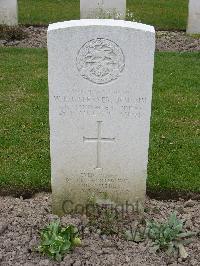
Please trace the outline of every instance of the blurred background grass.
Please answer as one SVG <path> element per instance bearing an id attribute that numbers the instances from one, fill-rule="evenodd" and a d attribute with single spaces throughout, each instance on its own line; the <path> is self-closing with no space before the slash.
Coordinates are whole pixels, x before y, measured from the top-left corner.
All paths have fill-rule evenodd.
<path id="1" fill-rule="evenodd" d="M 174 29 L 179 30 L 186 30 L 188 7 L 188 0 L 127 0 L 127 13 L 133 12 L 134 19 L 143 23 L 152 25 L 159 29 L 170 30 Z M 76 19 L 80 18 L 80 0 L 18 0 L 19 10 L 19 20 L 21 24 L 31 24 L 39 25 L 43 24 L 47 25 L 53 22 Z"/>

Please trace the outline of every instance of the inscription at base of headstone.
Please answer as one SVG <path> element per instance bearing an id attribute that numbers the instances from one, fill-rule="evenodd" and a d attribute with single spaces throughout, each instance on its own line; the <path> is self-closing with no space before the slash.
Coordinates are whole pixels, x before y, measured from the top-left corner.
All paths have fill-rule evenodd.
<path id="1" fill-rule="evenodd" d="M 153 27 L 141 24 L 119 20 L 91 20 L 70 21 L 50 25 L 48 31 L 49 104 L 50 126 L 51 164 L 53 203 L 54 213 L 61 215 L 65 212 L 75 209 L 79 206 L 86 206 L 91 198 L 97 202 L 108 202 L 112 204 L 132 204 L 145 199 L 151 108 L 153 73 L 155 42 L 155 33 Z"/>
<path id="2" fill-rule="evenodd" d="M 0 24 L 8 25 L 9 26 L 13 26 L 18 24 L 18 15 L 17 0 L 0 0 Z"/>
<path id="3" fill-rule="evenodd" d="M 200 32 L 200 0 L 189 0 L 189 11 L 188 20 L 187 33 L 190 34 L 199 34 Z"/>
<path id="4" fill-rule="evenodd" d="M 109 19 L 113 18 L 118 19 L 125 19 L 126 15 L 126 0 L 80 0 L 80 13 L 81 19 Z"/>

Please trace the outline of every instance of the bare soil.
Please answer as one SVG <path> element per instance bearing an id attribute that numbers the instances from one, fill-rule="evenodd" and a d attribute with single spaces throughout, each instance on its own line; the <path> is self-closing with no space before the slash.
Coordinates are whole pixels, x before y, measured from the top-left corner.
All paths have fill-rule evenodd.
<path id="1" fill-rule="evenodd" d="M 46 225 L 53 220 L 59 218 L 51 214 L 51 197 L 49 193 L 36 194 L 32 199 L 5 197 L 0 197 L 0 266 L 19 265 L 24 265 L 28 266 L 35 265 L 69 265 L 73 266 L 92 265 L 110 266 L 123 265 L 162 265 L 200 265 L 200 235 L 193 237 L 192 242 L 185 248 L 189 254 L 188 259 L 182 260 L 176 255 L 168 257 L 164 252 L 156 253 L 152 250 L 151 243 L 147 242 L 136 243 L 131 241 L 127 241 L 123 238 L 123 234 L 113 235 L 108 236 L 102 233 L 99 229 L 103 225 L 95 221 L 96 230 L 90 231 L 91 227 L 89 227 L 88 218 L 84 215 L 67 215 L 60 219 L 63 225 L 71 223 L 75 225 L 79 228 L 84 228 L 82 236 L 82 246 L 76 248 L 73 253 L 67 254 L 61 263 L 54 262 L 38 254 L 34 249 L 39 243 L 39 231 Z M 166 220 L 172 212 L 176 211 L 179 218 L 185 221 L 185 229 L 191 231 L 199 232 L 200 228 L 200 202 L 193 200 L 185 201 L 181 199 L 177 201 L 159 201 L 146 198 L 145 211 L 143 217 L 137 215 L 128 222 L 133 228 L 140 219 L 156 219 L 160 221 Z M 114 225 L 110 224 L 111 228 Z"/>
<path id="2" fill-rule="evenodd" d="M 198 37 L 190 36 L 185 33 L 186 32 L 180 31 L 157 31 L 156 34 L 156 47 L 157 51 L 200 51 L 200 36 Z M 47 44 L 46 38 L 47 28 L 48 27 L 37 27 L 31 26 L 27 27 L 21 26 L 20 29 L 22 29 L 25 35 L 29 36 L 28 37 L 24 39 L 20 40 L 0 40 L 0 47 L 10 47 L 14 46 L 14 47 L 37 48 L 46 48 Z"/>

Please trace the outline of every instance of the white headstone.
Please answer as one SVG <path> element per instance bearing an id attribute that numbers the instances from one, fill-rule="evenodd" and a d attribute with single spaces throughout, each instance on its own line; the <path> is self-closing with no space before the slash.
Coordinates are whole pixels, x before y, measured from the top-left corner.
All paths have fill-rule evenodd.
<path id="1" fill-rule="evenodd" d="M 187 33 L 192 34 L 199 34 L 200 32 L 200 0 L 189 0 L 189 11 L 188 22 Z"/>
<path id="2" fill-rule="evenodd" d="M 53 24 L 48 27 L 48 52 L 50 112 L 50 130 L 51 164 L 53 202 L 54 213 L 63 214 L 62 208 L 74 208 L 78 204 L 86 205 L 91 197 L 98 202 L 105 200 L 112 203 L 125 204 L 126 200 L 129 204 L 144 200 L 146 185 L 151 108 L 155 39 L 154 27 L 141 24 L 119 20 L 81 20 Z"/>
<path id="3" fill-rule="evenodd" d="M 17 0 L 0 0 L 0 24 L 4 24 L 9 26 L 13 26 L 18 24 L 18 13 Z"/>
<path id="4" fill-rule="evenodd" d="M 87 19 L 104 18 L 110 19 L 108 18 L 125 19 L 126 15 L 126 0 L 80 0 L 80 15 L 82 19 Z"/>

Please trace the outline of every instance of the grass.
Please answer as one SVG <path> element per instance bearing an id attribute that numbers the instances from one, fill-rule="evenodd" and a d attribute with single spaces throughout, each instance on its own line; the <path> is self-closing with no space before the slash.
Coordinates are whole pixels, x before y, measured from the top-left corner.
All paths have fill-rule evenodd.
<path id="1" fill-rule="evenodd" d="M 0 71 L 1 75 L 0 84 L 0 97 L 2 101 L 1 110 L 1 127 L 0 131 L 1 163 L 0 186 L 2 190 L 9 190 L 10 187 L 14 190 L 44 189 L 49 186 L 50 175 L 49 160 L 49 146 L 48 123 L 48 102 L 47 69 L 47 57 L 46 50 L 38 49 L 0 49 Z"/>
<path id="2" fill-rule="evenodd" d="M 127 0 L 127 12 L 130 11 L 134 13 L 134 17 L 136 21 L 140 21 L 147 24 L 153 25 L 157 28 L 162 29 L 170 29 L 185 30 L 186 28 L 188 8 L 188 0 Z M 75 19 L 80 19 L 79 7 L 80 3 L 79 0 L 18 0 L 19 10 L 19 19 L 20 23 L 25 24 L 48 24 L 54 22 Z"/>
<path id="3" fill-rule="evenodd" d="M 1 75 L 0 82 L 1 113 L 0 150 L 1 165 L 0 182 L 1 191 L 33 191 L 50 189 L 50 170 L 49 147 L 48 112 L 47 57 L 47 53 L 45 49 L 36 49 L 0 48 L 0 71 Z M 152 124 L 150 146 L 149 166 L 148 173 L 149 177 L 148 182 L 149 189 L 154 190 L 174 190 L 200 192 L 200 171 L 198 147 L 200 143 L 199 132 L 199 108 L 198 104 L 200 83 L 199 77 L 200 69 L 200 53 L 157 53 L 155 65 Z"/>
<path id="4" fill-rule="evenodd" d="M 200 167 L 199 160 L 200 154 L 198 148 L 200 145 L 200 134 L 199 130 L 200 118 L 199 102 L 200 92 L 200 82 L 199 78 L 200 64 L 200 53 L 163 53 L 157 53 L 155 68 L 153 102 L 152 125 L 150 148 L 149 173 L 149 187 L 154 190 L 165 189 L 175 189 L 184 191 L 193 191 L 200 192 Z"/>
<path id="5" fill-rule="evenodd" d="M 143 23 L 152 25 L 159 29 L 170 30 L 168 29 L 186 30 L 188 11 L 188 0 L 127 0 L 127 5 L 129 10 L 135 14 L 136 21 L 140 21 Z"/>
<path id="6" fill-rule="evenodd" d="M 62 21 L 66 20 L 79 19 L 80 15 L 79 0 L 20 0 L 18 1 L 19 11 L 19 22 L 23 24 L 48 24 L 54 22 Z"/>

